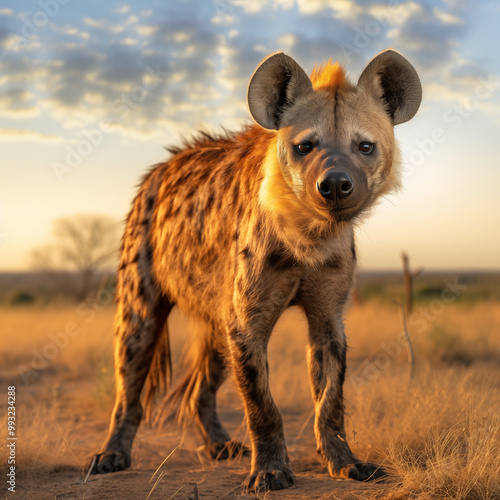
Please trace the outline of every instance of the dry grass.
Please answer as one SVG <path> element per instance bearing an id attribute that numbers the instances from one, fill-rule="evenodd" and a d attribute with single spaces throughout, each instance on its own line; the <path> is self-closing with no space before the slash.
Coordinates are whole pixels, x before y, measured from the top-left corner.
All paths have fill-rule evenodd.
<path id="1" fill-rule="evenodd" d="M 404 344 L 394 350 L 401 330 L 398 308 L 370 303 L 349 312 L 345 322 L 350 346 L 346 386 L 346 428 L 351 445 L 360 458 L 382 462 L 395 476 L 392 498 L 500 499 L 500 336 L 500 303 L 487 303 L 470 306 L 448 305 L 438 314 L 427 314 L 425 322 L 419 321 L 424 313 L 418 310 L 409 328 L 416 347 L 417 370 L 411 388 L 407 386 L 406 355 Z M 106 422 L 112 401 L 112 336 L 113 308 L 106 308 L 83 315 L 81 310 L 66 307 L 58 309 L 5 309 L 1 311 L 3 336 L 16 342 L 1 342 L 0 359 L 2 378 L 8 381 L 19 374 L 20 367 L 33 368 L 34 351 L 42 353 L 47 344 L 54 342 L 48 334 L 61 332 L 73 321 L 82 331 L 73 337 L 31 378 L 28 385 L 19 382 L 20 444 L 19 454 L 24 464 L 32 467 L 45 463 L 68 463 L 81 466 L 89 437 L 77 431 L 86 427 L 81 420 L 86 418 Z M 284 413 L 303 415 L 304 421 L 312 407 L 305 359 L 306 331 L 305 318 L 296 312 L 291 312 L 279 323 L 269 346 L 272 390 L 278 405 Z M 172 322 L 174 352 L 180 355 L 186 324 L 177 313 Z M 241 406 L 229 384 L 221 390 L 221 404 L 230 407 Z M 0 440 L 5 441 L 5 425 L 1 425 Z M 102 433 L 106 425 L 99 424 Z"/>

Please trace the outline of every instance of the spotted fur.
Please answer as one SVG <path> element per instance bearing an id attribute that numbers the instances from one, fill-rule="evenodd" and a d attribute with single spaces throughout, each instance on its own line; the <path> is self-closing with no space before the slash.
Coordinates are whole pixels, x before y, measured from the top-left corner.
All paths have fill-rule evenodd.
<path id="1" fill-rule="evenodd" d="M 140 397 L 145 385 L 144 405 L 148 416 L 157 391 L 164 392 L 171 374 L 167 316 L 175 304 L 198 323 L 201 330 L 191 344 L 184 378 L 168 397 L 168 403 L 178 407 L 180 417 L 194 419 L 212 456 L 227 457 L 243 448 L 231 441 L 216 412 L 216 392 L 228 374 L 232 373 L 243 399 L 251 444 L 252 463 L 247 490 L 278 489 L 292 485 L 295 477 L 289 465 L 281 417 L 270 392 L 267 346 L 274 325 L 291 303 L 304 309 L 309 328 L 308 360 L 312 393 L 316 408 L 315 430 L 318 448 L 331 475 L 365 479 L 381 475 L 374 465 L 360 463 L 346 443 L 342 389 L 346 366 L 346 342 L 342 317 L 352 287 L 356 261 L 354 225 L 382 194 L 397 186 L 397 151 L 392 130 L 397 117 L 409 119 L 416 112 L 419 88 L 412 66 L 398 54 L 388 50 L 369 64 L 356 86 L 349 81 L 340 66 L 328 63 L 315 69 L 310 80 L 296 62 L 283 54 L 272 55 L 259 66 L 249 85 L 249 108 L 258 124 L 219 137 L 203 134 L 172 151 L 171 159 L 153 168 L 143 181 L 127 221 L 118 276 L 115 353 L 117 394 L 108 438 L 94 465 L 94 472 L 110 472 L 130 467 L 132 442 L 143 413 Z M 318 179 L 327 171 L 342 168 L 351 173 L 358 190 L 352 206 L 333 205 L 318 194 Z M 362 158 L 355 146 L 360 140 L 376 142 L 376 156 Z M 302 159 L 295 146 L 306 138 L 314 144 L 313 151 Z M 393 93 L 387 102 L 384 92 Z"/>

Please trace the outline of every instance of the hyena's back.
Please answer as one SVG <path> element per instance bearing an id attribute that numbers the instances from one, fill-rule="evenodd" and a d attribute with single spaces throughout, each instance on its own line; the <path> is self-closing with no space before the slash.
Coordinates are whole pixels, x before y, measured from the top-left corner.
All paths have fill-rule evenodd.
<path id="1" fill-rule="evenodd" d="M 140 269 L 142 260 L 149 264 L 144 271 L 151 275 L 152 281 L 137 284 L 141 288 L 152 286 L 159 288 L 162 294 L 186 312 L 203 320 L 215 320 L 212 316 L 219 310 L 223 293 L 231 293 L 234 271 L 231 257 L 237 250 L 240 239 L 245 240 L 251 223 L 258 217 L 256 206 L 261 177 L 260 166 L 270 137 L 254 127 L 250 127 L 239 134 L 213 138 L 206 134 L 187 144 L 185 148 L 172 150 L 173 156 L 168 162 L 156 166 L 146 177 L 129 215 L 123 246 L 122 266 L 135 260 Z M 144 260 L 137 252 L 138 239 L 143 240 Z M 256 143 L 261 144 L 261 148 L 255 148 Z"/>
<path id="2" fill-rule="evenodd" d="M 267 148 L 270 138 L 253 126 L 238 135 L 214 138 L 204 135 L 181 150 L 174 150 L 174 156 L 165 164 L 158 166 L 146 181 L 145 185 L 154 177 L 157 191 L 145 200 L 150 209 L 148 238 L 152 249 L 152 274 L 162 293 L 187 313 L 203 321 L 216 321 L 217 312 L 224 301 L 223 293 L 231 294 L 234 280 L 234 265 L 232 257 L 238 252 L 238 247 L 249 235 L 249 226 L 257 216 L 258 191 L 260 186 L 262 154 Z"/>

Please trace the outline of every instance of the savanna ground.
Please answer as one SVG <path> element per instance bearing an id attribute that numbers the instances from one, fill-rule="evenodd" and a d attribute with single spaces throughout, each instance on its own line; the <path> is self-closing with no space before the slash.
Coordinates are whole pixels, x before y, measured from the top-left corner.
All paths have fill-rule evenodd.
<path id="1" fill-rule="evenodd" d="M 399 280 L 381 282 L 377 276 L 365 280 L 361 293 L 362 303 L 352 305 L 345 318 L 349 343 L 348 372 L 345 386 L 347 435 L 353 449 L 360 459 L 381 463 L 392 476 L 383 484 L 357 483 L 351 480 L 333 480 L 328 477 L 315 453 L 312 407 L 305 358 L 307 337 L 305 319 L 298 311 L 290 310 L 279 323 L 269 345 L 270 378 L 273 394 L 283 416 L 290 459 L 296 475 L 296 485 L 288 490 L 269 493 L 260 497 L 298 499 L 323 498 L 339 499 L 402 498 L 500 499 L 500 301 L 490 293 L 481 294 L 470 285 L 441 279 L 428 280 L 419 293 L 415 310 L 408 323 L 415 350 L 416 365 L 413 379 L 409 385 L 406 343 L 403 339 L 399 307 L 390 300 L 398 294 Z M 195 484 L 200 498 L 224 499 L 242 498 L 242 486 L 251 462 L 245 457 L 229 462 L 211 462 L 203 452 L 197 433 L 189 427 L 183 434 L 174 422 L 159 430 L 142 424 L 134 444 L 132 469 L 111 475 L 90 476 L 85 483 L 86 465 L 105 439 L 113 398 L 112 336 L 114 307 L 91 301 L 82 304 L 16 305 L 27 301 L 18 300 L 0 307 L 1 338 L 0 359 L 1 400 L 0 458 L 3 498 L 26 499 L 195 499 Z M 233 437 L 248 442 L 243 419 L 242 403 L 230 381 L 219 390 L 220 415 Z M 17 434 L 16 455 L 16 493 L 7 492 L 7 439 L 6 406 L 8 385 L 16 385 Z M 175 373 L 179 373 L 184 344 L 189 344 L 189 326 L 176 310 L 170 319 Z"/>

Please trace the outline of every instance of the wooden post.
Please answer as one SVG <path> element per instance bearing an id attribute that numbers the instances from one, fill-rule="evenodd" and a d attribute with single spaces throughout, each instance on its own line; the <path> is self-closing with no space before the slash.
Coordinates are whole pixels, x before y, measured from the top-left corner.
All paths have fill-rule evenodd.
<path id="1" fill-rule="evenodd" d="M 407 321 L 405 312 L 405 308 L 403 304 L 398 304 L 400 308 L 402 325 L 405 336 L 407 346 L 408 360 L 408 387 L 410 387 L 413 379 L 414 373 L 415 360 L 413 346 L 409 333 L 407 325 Z"/>
<path id="2" fill-rule="evenodd" d="M 409 261 L 409 257 L 406 252 L 402 252 L 403 268 L 404 292 L 404 297 L 406 313 L 409 317 L 413 311 L 414 298 L 413 285 L 413 281 L 417 276 L 423 272 L 423 269 L 421 268 L 416 271 L 412 273 L 410 269 Z"/>

